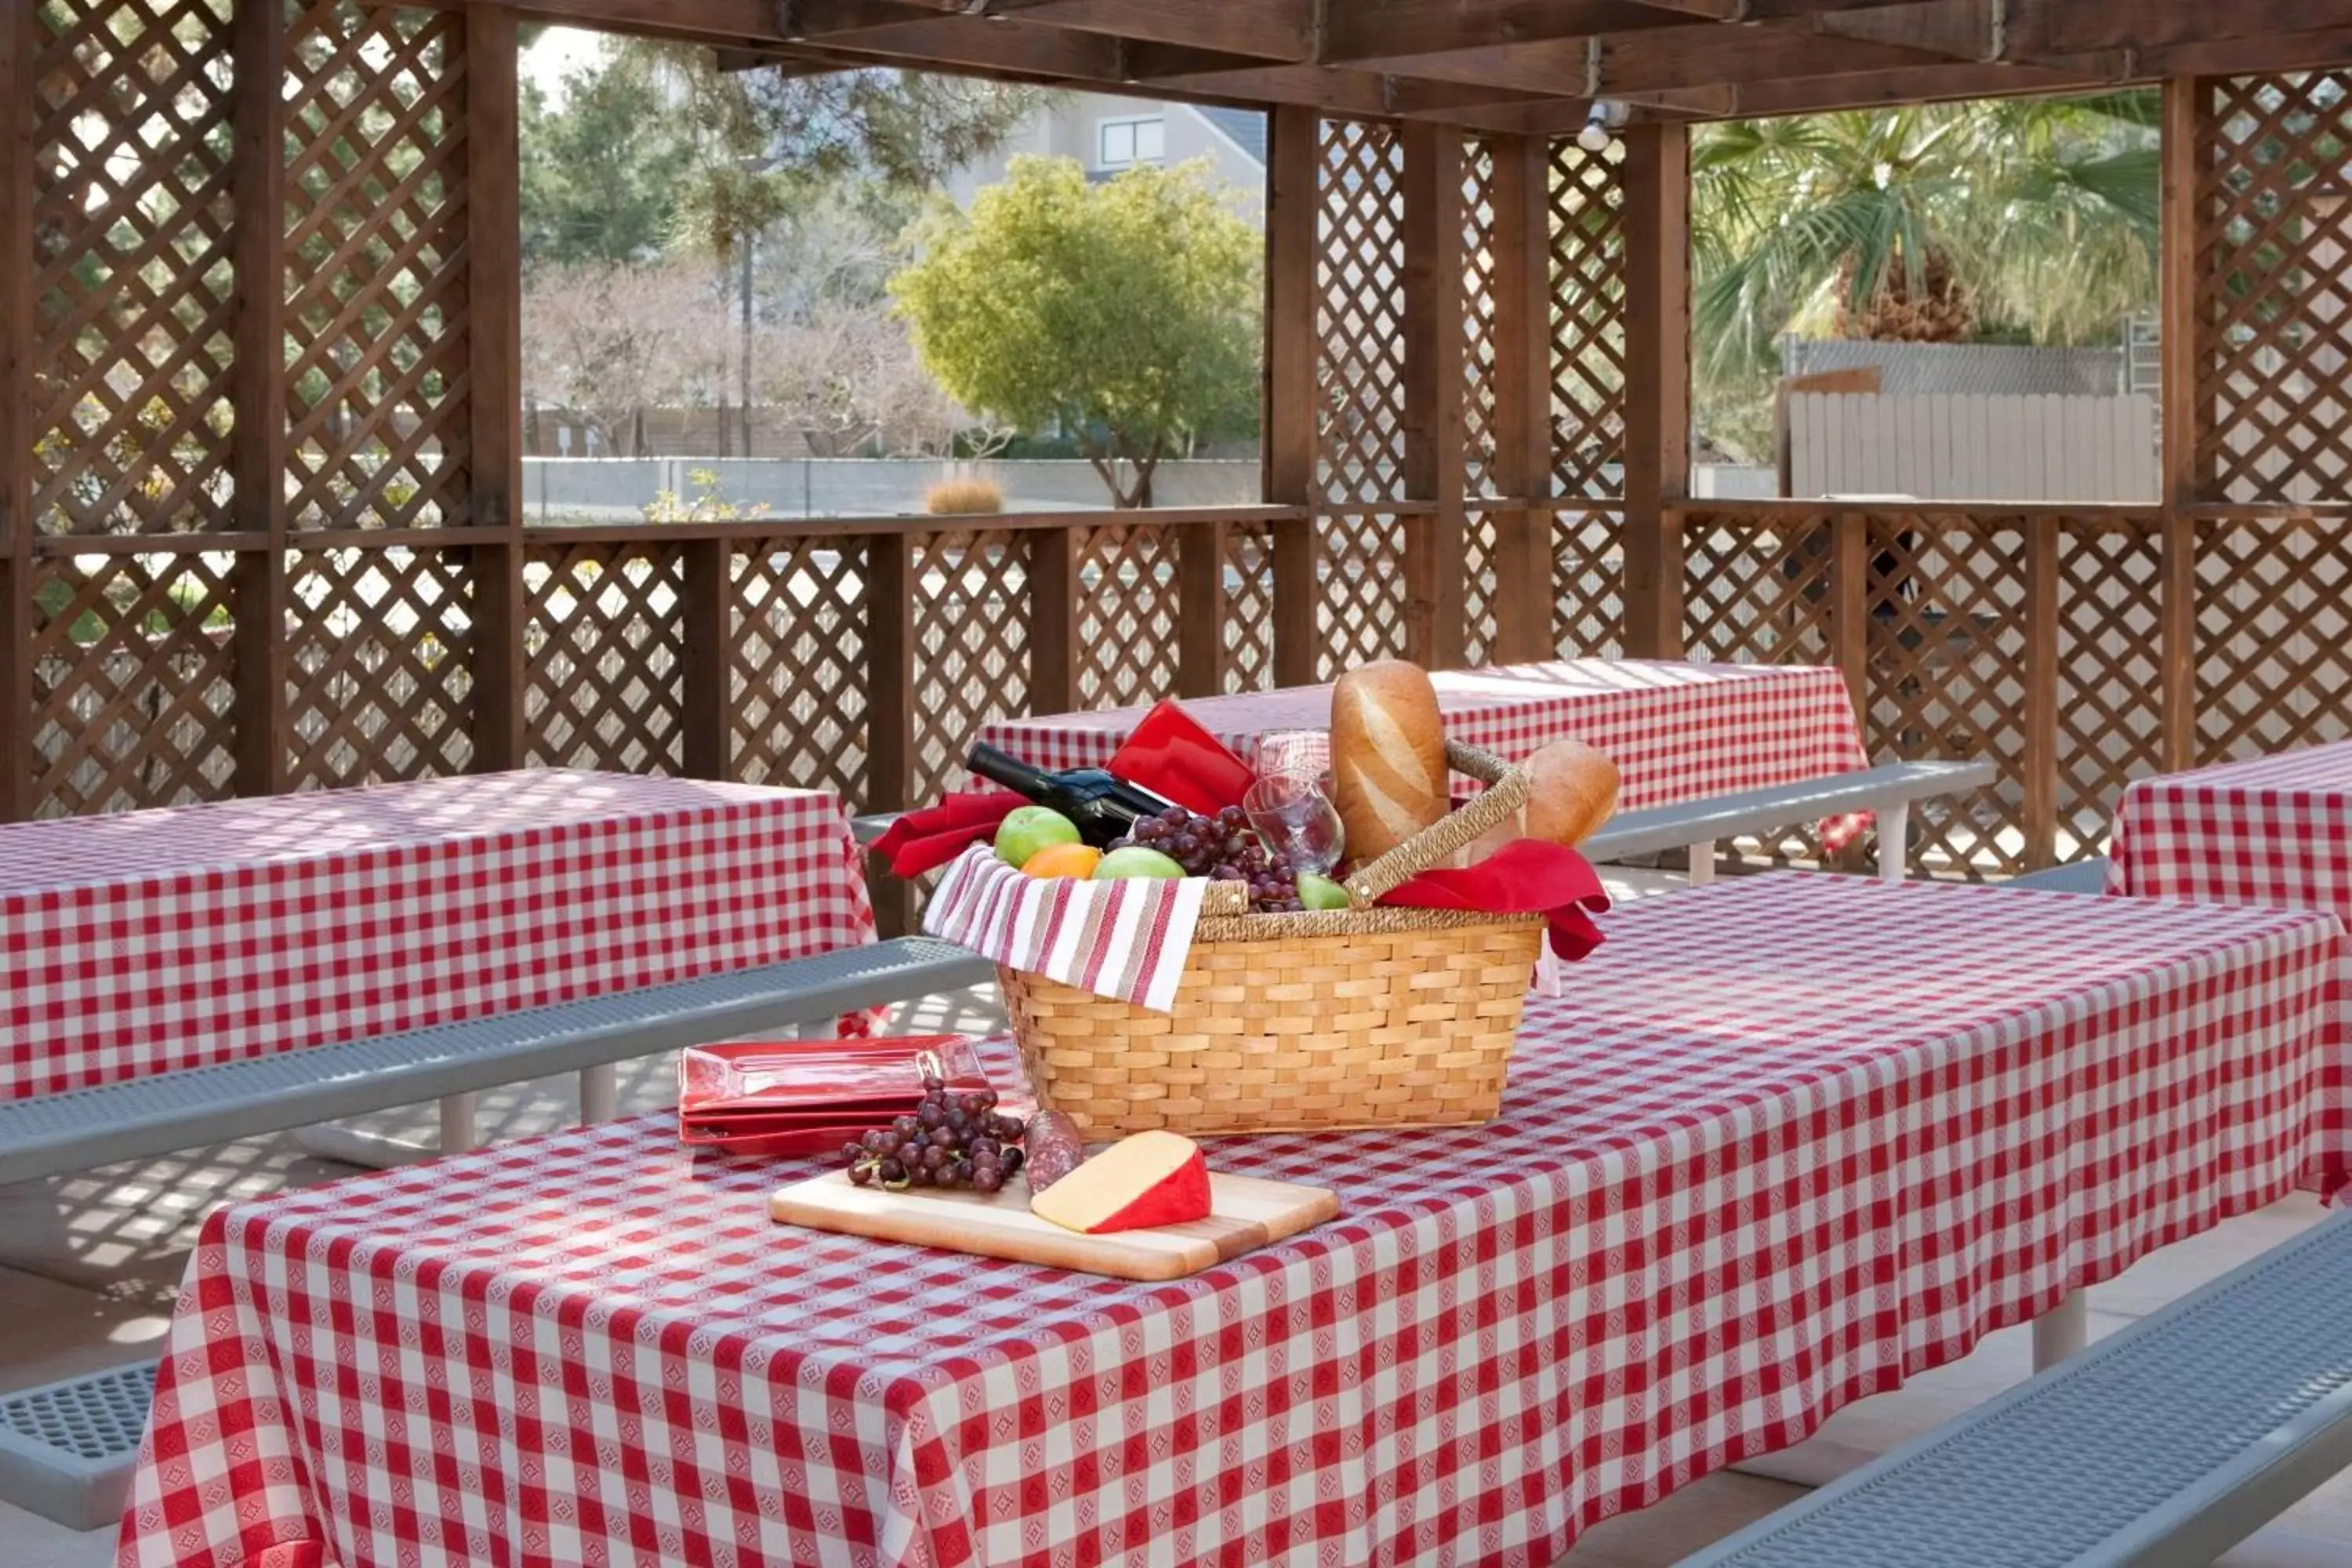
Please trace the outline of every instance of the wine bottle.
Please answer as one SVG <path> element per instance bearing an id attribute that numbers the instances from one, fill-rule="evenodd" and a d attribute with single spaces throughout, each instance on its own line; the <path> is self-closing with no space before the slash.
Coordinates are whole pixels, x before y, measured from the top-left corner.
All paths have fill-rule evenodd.
<path id="1" fill-rule="evenodd" d="M 1076 826 L 1084 841 L 1099 847 L 1128 835 L 1139 819 L 1169 810 L 1173 803 L 1100 768 L 1083 768 L 1047 773 L 985 743 L 974 745 L 966 763 L 971 772 L 1064 815 Z"/>

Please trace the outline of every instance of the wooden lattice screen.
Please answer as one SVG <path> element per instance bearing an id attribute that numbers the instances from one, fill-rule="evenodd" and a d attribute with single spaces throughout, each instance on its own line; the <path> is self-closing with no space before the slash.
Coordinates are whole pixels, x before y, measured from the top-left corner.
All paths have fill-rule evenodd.
<path id="1" fill-rule="evenodd" d="M 2326 72 L 2291 77 L 2217 79 L 2198 84 L 2195 122 L 2194 282 L 2194 482 L 2200 500 L 2345 503 L 2352 470 L 2352 400 L 2344 388 L 2352 363 L 2352 182 L 2344 172 L 2344 150 L 2352 133 L 2352 73 Z"/>
<path id="2" fill-rule="evenodd" d="M 33 158 L 11 174 L 29 209 L 29 243 L 0 260 L 0 295 L 16 295 L 5 326 L 24 334 L 30 478 L 11 536 L 9 595 L 26 640 L 15 674 L 5 795 L 10 814 L 110 809 L 297 784 L 350 783 L 467 765 L 472 754 L 472 593 L 467 553 L 398 536 L 473 522 L 467 281 L 469 129 L 487 103 L 466 68 L 478 24 L 454 13 L 396 11 L 331 0 L 41 0 L 8 9 L 16 80 L 1 111 L 24 116 Z"/>
<path id="3" fill-rule="evenodd" d="M 884 519 L 528 528 L 517 501 L 514 21 L 498 7 L 411 9 L 345 0 L 39 0 L 0 17 L 0 114 L 33 155 L 0 174 L 1 445 L 17 459 L 0 468 L 0 816 L 78 812 L 529 763 L 674 771 L 835 787 L 859 807 L 889 808 L 952 783 L 971 731 L 996 715 L 1265 687 L 1395 652 L 1440 662 L 1601 651 L 1832 663 L 1846 670 L 1876 755 L 1993 757 L 2000 784 L 1921 814 L 1914 862 L 1937 876 L 1988 876 L 2096 852 L 2118 790 L 2146 772 L 2352 734 L 2352 414 L 2336 395 L 2352 347 L 2341 159 L 2352 76 L 2200 81 L 2174 100 L 2183 265 L 2167 427 L 2183 433 L 2163 508 L 1837 509 L 1815 503 L 1675 503 L 1656 515 L 1658 417 L 1628 401 L 1661 360 L 1632 323 L 1673 305 L 1633 250 L 1671 225 L 1667 154 L 1585 153 L 1571 142 L 1278 113 L 1270 204 L 1268 506 L 1003 518 L 981 530 Z M 1747 850 L 1769 858 L 1817 854 L 1804 828 Z"/>

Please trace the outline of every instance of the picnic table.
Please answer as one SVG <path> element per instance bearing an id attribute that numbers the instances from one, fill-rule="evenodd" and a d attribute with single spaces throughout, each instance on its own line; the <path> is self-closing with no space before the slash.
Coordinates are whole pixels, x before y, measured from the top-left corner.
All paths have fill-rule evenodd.
<path id="1" fill-rule="evenodd" d="M 1622 810 L 1641 810 L 1858 770 L 1869 766 L 1850 692 L 1840 671 L 1828 668 L 1577 658 L 1534 664 L 1432 672 L 1449 736 L 1516 762 L 1551 741 L 1577 738 L 1610 754 L 1622 774 Z M 994 721 L 982 729 L 978 739 L 1049 770 L 1105 765 L 1148 710 L 1128 708 Z M 1277 730 L 1328 728 L 1331 688 L 1324 685 L 1184 700 L 1185 710 L 1231 749 L 1249 759 L 1258 735 Z"/>
<path id="2" fill-rule="evenodd" d="M 2327 910 L 2352 926 L 2352 742 L 2317 746 L 2133 782 L 2117 805 L 2109 870 L 2109 891 L 2118 894 L 2210 903 Z M 2329 1119 L 2338 1132 L 2352 1137 L 2352 1062 L 2338 1059 L 2329 1067 Z M 2319 1173 L 2320 1185 L 2331 1192 L 2352 1177 L 2352 1169 L 2339 1163 Z"/>
<path id="3" fill-rule="evenodd" d="M 1648 1504 L 1710 1470 L 1803 1440 L 1839 1406 L 1966 1353 L 1985 1333 L 2044 1314 L 2153 1249 L 2278 1198 L 2325 1142 L 2313 1064 L 2343 1049 L 2343 928 L 2328 916 L 1788 874 L 1733 880 L 1626 907 L 1564 998 L 1529 1000 L 1502 1121 L 1480 1128 L 1217 1140 L 1219 1168 L 1337 1186 L 1341 1219 L 1176 1284 L 1146 1286 L 771 1225 L 764 1196 L 813 1165 L 693 1156 L 663 1117 L 618 1122 L 216 1213 L 193 1258 L 121 1538 L 122 1568 L 225 1566 L 279 1545 L 352 1567 L 507 1560 L 624 1563 L 1550 1563 L 1595 1520 Z M 1010 1045 L 983 1050 L 1000 1084 L 1017 1081 Z M 1878 954 L 1868 987 L 1850 981 L 1854 951 Z"/>
<path id="4" fill-rule="evenodd" d="M 859 857 L 838 800 L 826 793 L 556 769 L 462 776 L 123 814 L 0 825 L 0 951 L 10 981 L 0 999 L 0 1099 L 27 1099 L 188 1068 L 411 1029 L 760 965 L 874 940 Z"/>

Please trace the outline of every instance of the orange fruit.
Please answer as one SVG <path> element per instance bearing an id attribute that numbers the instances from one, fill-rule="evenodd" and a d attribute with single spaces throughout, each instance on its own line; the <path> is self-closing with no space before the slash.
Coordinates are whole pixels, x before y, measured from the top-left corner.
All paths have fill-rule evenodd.
<path id="1" fill-rule="evenodd" d="M 1021 866 L 1022 873 L 1033 877 L 1089 879 L 1101 858 L 1100 849 L 1082 843 L 1051 845 L 1038 851 Z"/>

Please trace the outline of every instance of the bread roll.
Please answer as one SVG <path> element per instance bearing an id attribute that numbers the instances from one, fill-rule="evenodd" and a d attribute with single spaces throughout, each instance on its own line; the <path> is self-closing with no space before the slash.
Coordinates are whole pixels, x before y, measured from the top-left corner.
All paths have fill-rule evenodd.
<path id="1" fill-rule="evenodd" d="M 1528 801 L 1514 816 L 1471 844 L 1457 858 L 1457 864 L 1473 865 L 1507 843 L 1521 838 L 1534 838 L 1575 847 L 1594 834 L 1613 814 L 1621 785 L 1620 771 L 1606 754 L 1579 741 L 1564 740 L 1543 746 L 1518 765 L 1531 776 Z"/>
<path id="2" fill-rule="evenodd" d="M 1360 863 L 1380 857 L 1440 819 L 1450 807 L 1443 726 L 1434 689 L 1423 668 L 1404 661 L 1384 659 L 1343 674 L 1333 689 L 1331 727 L 1331 761 L 1335 804 L 1346 832 L 1346 854 Z"/>

